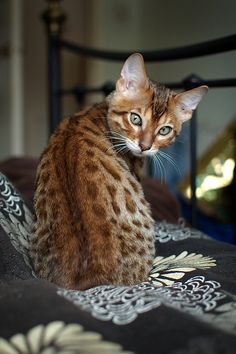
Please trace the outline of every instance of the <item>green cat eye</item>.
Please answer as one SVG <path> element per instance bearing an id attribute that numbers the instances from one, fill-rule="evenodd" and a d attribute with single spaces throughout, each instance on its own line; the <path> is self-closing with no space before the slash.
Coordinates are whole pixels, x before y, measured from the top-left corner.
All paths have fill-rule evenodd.
<path id="1" fill-rule="evenodd" d="M 170 126 L 164 126 L 161 128 L 160 129 L 158 133 L 159 134 L 163 136 L 167 135 L 174 129 Z"/>
<path id="2" fill-rule="evenodd" d="M 130 122 L 135 125 L 140 126 L 142 125 L 142 118 L 136 113 L 131 113 L 130 116 Z"/>

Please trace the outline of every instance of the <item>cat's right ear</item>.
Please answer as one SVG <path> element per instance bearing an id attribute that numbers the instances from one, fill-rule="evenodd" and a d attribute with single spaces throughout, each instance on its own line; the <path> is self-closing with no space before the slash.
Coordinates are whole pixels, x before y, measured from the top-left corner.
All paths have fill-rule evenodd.
<path id="1" fill-rule="evenodd" d="M 121 75 L 116 84 L 116 91 L 125 95 L 126 96 L 133 96 L 136 94 L 138 94 L 141 89 L 145 89 L 148 85 L 148 78 L 146 72 L 142 55 L 138 53 L 133 53 L 135 54 L 130 55 L 124 64 L 121 71 Z"/>

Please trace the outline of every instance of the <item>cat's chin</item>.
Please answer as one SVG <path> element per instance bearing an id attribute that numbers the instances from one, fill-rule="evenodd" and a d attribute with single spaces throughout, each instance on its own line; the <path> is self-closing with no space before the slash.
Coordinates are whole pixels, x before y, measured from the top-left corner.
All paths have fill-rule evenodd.
<path id="1" fill-rule="evenodd" d="M 132 154 L 137 157 L 143 158 L 146 157 L 153 157 L 158 151 L 159 150 L 154 151 L 150 150 L 141 152 L 138 152 L 131 150 Z"/>
<path id="2" fill-rule="evenodd" d="M 134 156 L 142 158 L 143 157 L 144 157 L 143 153 L 139 152 L 141 153 L 132 151 L 131 152 Z"/>
<path id="3" fill-rule="evenodd" d="M 157 154 L 158 150 L 146 150 L 148 151 L 143 151 L 141 154 L 142 157 L 152 157 Z"/>

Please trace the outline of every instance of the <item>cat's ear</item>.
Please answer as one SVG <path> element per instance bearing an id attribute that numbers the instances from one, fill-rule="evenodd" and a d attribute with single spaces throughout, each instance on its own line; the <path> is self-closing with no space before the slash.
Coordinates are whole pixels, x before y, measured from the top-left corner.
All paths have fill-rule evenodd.
<path id="1" fill-rule="evenodd" d="M 134 53 L 128 57 L 128 58 L 125 62 L 121 71 L 121 75 L 116 84 L 116 90 L 121 93 L 125 95 L 130 95 L 132 96 L 138 93 L 140 89 L 145 89 L 148 85 L 148 78 L 146 72 L 142 55 L 138 53 Z"/>
<path id="2" fill-rule="evenodd" d="M 194 111 L 197 107 L 197 106 L 203 97 L 208 91 L 208 87 L 206 86 L 202 86 L 177 94 L 174 98 L 176 106 L 176 113 L 181 122 L 182 123 L 188 120 L 192 117 L 193 109 Z"/>

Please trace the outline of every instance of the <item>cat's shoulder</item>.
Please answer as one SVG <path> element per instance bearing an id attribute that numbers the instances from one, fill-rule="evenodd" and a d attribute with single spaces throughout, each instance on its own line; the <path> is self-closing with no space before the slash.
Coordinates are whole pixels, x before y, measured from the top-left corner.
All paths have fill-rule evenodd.
<path id="1" fill-rule="evenodd" d="M 81 125 L 84 125 L 89 124 L 89 121 L 98 125 L 99 121 L 98 118 L 102 119 L 106 116 L 108 108 L 107 104 L 104 100 L 104 102 L 96 103 L 92 105 L 88 106 L 86 106 L 79 111 L 74 113 L 73 115 L 67 116 L 62 119 L 58 126 L 55 130 L 51 136 L 56 137 L 62 134 L 69 133 L 69 132 L 73 133 L 81 127 Z"/>

